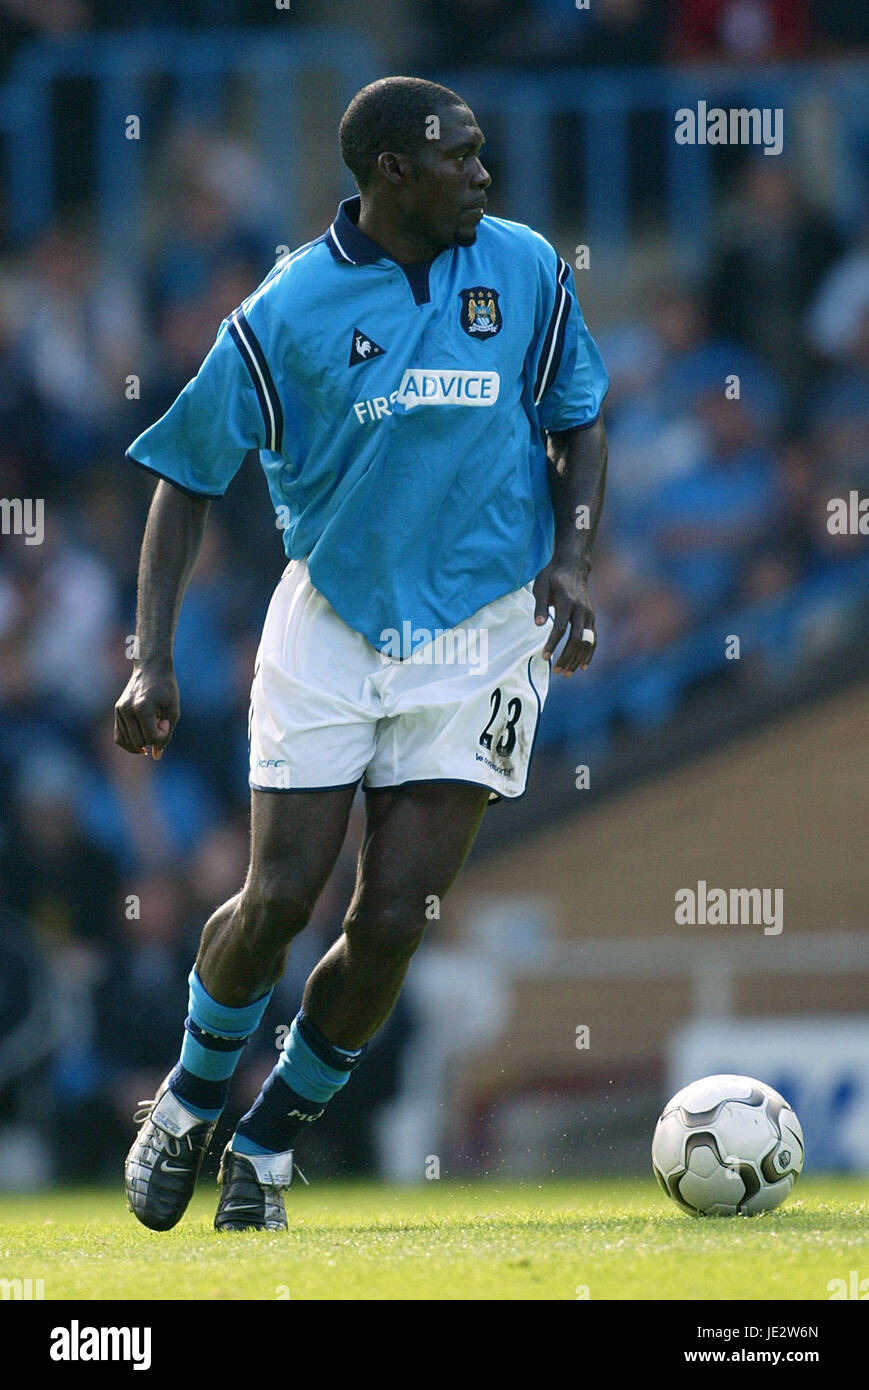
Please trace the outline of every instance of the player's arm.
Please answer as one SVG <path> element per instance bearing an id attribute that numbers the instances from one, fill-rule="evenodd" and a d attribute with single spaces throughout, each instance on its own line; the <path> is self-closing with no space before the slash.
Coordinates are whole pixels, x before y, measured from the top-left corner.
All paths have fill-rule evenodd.
<path id="1" fill-rule="evenodd" d="M 167 413 L 129 446 L 128 459 L 162 478 L 153 497 L 140 556 L 137 620 L 138 649 L 131 678 L 115 708 L 115 741 L 129 752 L 140 753 L 148 748 L 159 758 L 179 717 L 179 695 L 173 667 L 173 645 L 182 600 L 198 557 L 211 499 L 222 497 L 250 449 L 267 447 L 280 451 L 281 407 L 256 329 L 240 308 L 222 323 L 214 344 L 194 379 L 187 384 Z"/>
<path id="2" fill-rule="evenodd" d="M 208 497 L 196 496 L 161 478 L 154 493 L 142 543 L 138 573 L 137 642 L 132 675 L 115 707 L 114 741 L 128 752 L 142 754 L 150 747 L 153 757 L 160 758 L 180 715 L 179 692 L 174 672 L 173 647 L 181 605 L 199 553 L 210 506 Z"/>
<path id="3" fill-rule="evenodd" d="M 583 640 L 583 632 L 594 632 L 594 614 L 588 590 L 588 580 L 596 534 L 604 501 L 607 458 L 607 440 L 601 415 L 592 425 L 547 433 L 549 479 L 555 526 L 555 540 L 552 560 L 538 576 L 534 585 L 537 624 L 545 623 L 550 608 L 554 609 L 554 624 L 542 654 L 546 659 L 553 654 L 569 627 L 569 635 L 554 671 L 570 675 L 578 668 L 586 670 L 594 654 L 594 641 Z"/>

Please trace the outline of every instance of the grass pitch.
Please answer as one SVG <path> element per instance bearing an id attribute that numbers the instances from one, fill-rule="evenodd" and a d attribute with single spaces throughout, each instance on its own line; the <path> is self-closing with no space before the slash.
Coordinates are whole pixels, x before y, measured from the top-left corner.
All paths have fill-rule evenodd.
<path id="1" fill-rule="evenodd" d="M 435 1181 L 413 1188 L 331 1182 L 292 1190 L 287 1197 L 289 1234 L 216 1235 L 211 1226 L 217 1189 L 204 1183 L 179 1227 L 166 1234 L 149 1233 L 125 1208 L 122 1190 L 65 1191 L 0 1197 L 0 1278 L 43 1278 L 45 1299 L 253 1300 L 632 1300 L 829 1299 L 828 1283 L 855 1270 L 869 1273 L 869 1180 L 802 1178 L 789 1202 L 776 1212 L 755 1218 L 700 1220 L 682 1214 L 658 1192 L 651 1178 L 616 1181 L 523 1183 Z"/>

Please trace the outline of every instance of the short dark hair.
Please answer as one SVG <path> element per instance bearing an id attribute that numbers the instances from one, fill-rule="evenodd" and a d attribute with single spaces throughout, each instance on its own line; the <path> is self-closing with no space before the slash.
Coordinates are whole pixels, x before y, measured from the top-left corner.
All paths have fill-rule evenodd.
<path id="1" fill-rule="evenodd" d="M 394 76 L 374 81 L 355 94 L 339 124 L 339 139 L 342 158 L 361 189 L 371 183 L 378 156 L 387 149 L 413 157 L 424 146 L 426 138 L 426 119 L 444 106 L 467 106 L 466 102 L 452 90 L 439 84 L 415 77 Z"/>

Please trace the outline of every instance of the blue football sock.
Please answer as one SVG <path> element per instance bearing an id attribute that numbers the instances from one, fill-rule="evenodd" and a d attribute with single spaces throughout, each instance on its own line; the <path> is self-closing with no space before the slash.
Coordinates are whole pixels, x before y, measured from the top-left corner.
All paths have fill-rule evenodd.
<path id="1" fill-rule="evenodd" d="M 341 1049 L 329 1043 L 301 1010 L 293 1023 L 277 1064 L 266 1080 L 254 1105 L 240 1121 L 231 1142 L 232 1150 L 242 1153 L 280 1153 L 292 1148 L 297 1135 L 320 1116 L 333 1095 L 347 1083 L 351 1072 L 362 1058 L 367 1045 L 357 1050 Z"/>
<path id="2" fill-rule="evenodd" d="M 249 1005 L 233 1008 L 220 1004 L 207 993 L 194 967 L 189 976 L 189 1008 L 180 1060 L 169 1077 L 169 1088 L 190 1111 L 206 1120 L 216 1119 L 223 1109 L 228 1095 L 230 1080 L 240 1059 L 246 1041 L 259 1025 L 272 994 L 271 990 Z"/>

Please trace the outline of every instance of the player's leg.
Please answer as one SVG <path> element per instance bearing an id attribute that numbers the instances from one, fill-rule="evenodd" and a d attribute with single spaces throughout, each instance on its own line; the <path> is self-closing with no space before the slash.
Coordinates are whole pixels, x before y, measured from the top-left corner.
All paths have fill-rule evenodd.
<path id="1" fill-rule="evenodd" d="M 246 881 L 240 893 L 215 912 L 204 928 L 195 969 L 209 993 L 226 1005 L 239 1008 L 262 996 L 282 977 L 291 940 L 305 926 L 332 871 L 345 838 L 356 786 L 312 791 L 251 791 L 251 854 Z"/>
<path id="2" fill-rule="evenodd" d="M 190 977 L 189 1007 L 180 1059 L 151 1102 L 143 1102 L 140 1131 L 128 1155 L 125 1172 L 129 1206 L 143 1223 L 160 1231 L 176 1225 L 190 1200 L 201 1163 L 229 1090 L 230 1081 L 248 1037 L 257 1029 L 284 964 L 291 939 L 304 927 L 333 868 L 345 836 L 354 790 L 353 786 L 304 792 L 252 792 L 250 865 L 243 890 L 215 912 L 204 929 L 198 958 Z"/>
<path id="3" fill-rule="evenodd" d="M 128 1200 L 139 1219 L 162 1230 L 174 1224 L 184 1210 L 246 1039 L 258 1028 L 292 939 L 304 926 L 334 864 L 344 838 L 355 787 L 375 747 L 378 712 L 366 699 L 368 671 L 378 660 L 364 639 L 343 623 L 309 581 L 304 561 L 288 563 L 270 603 L 255 663 L 250 708 L 251 859 L 245 885 L 206 924 L 197 963 L 190 975 L 190 1002 L 180 1061 L 140 1117 L 142 1127 L 126 1161 Z"/>
<path id="4" fill-rule="evenodd" d="M 241 1119 L 221 1167 L 222 1192 L 215 1223 L 219 1230 L 280 1229 L 287 1225 L 280 1190 L 291 1182 L 295 1137 L 320 1115 L 362 1057 L 365 1044 L 391 1013 L 413 954 L 422 939 L 432 898 L 441 901 L 458 873 L 476 836 L 489 796 L 488 788 L 452 782 L 414 782 L 367 794 L 367 820 L 354 895 L 345 920 L 343 934 L 315 968 L 307 984 L 302 1009 L 293 1024 L 279 1060 L 251 1110 Z"/>
<path id="5" fill-rule="evenodd" d="M 367 823 L 361 850 L 355 892 L 345 920 L 343 934 L 315 968 L 305 987 L 303 1011 L 324 1036 L 345 1049 L 360 1049 L 387 1019 L 396 1001 L 411 958 L 423 936 L 432 900 L 441 901 L 461 868 L 477 834 L 490 792 L 483 787 L 450 782 L 410 782 L 400 787 L 372 790 L 367 793 Z"/>
<path id="6" fill-rule="evenodd" d="M 523 793 L 539 715 L 548 686 L 549 666 L 540 656 L 547 633 L 537 625 L 531 584 L 488 605 L 451 633 L 434 639 L 421 661 L 364 661 L 360 652 L 349 650 L 341 669 L 365 669 L 365 682 L 354 703 L 376 718 L 374 745 L 353 765 L 364 769 L 368 800 L 368 821 L 358 883 L 343 935 L 314 971 L 280 1059 L 250 1112 L 242 1118 L 222 1164 L 223 1192 L 216 1219 L 218 1229 L 281 1228 L 286 1222 L 280 1190 L 290 1182 L 296 1136 L 315 1120 L 361 1059 L 366 1041 L 389 1014 L 426 923 L 425 907 L 431 896 L 443 897 L 469 850 L 491 793 L 514 797 Z M 325 610 L 319 615 L 334 642 L 347 643 L 345 630 Z M 305 671 L 317 665 L 320 645 L 311 648 Z M 299 702 L 281 702 L 290 715 Z"/>

